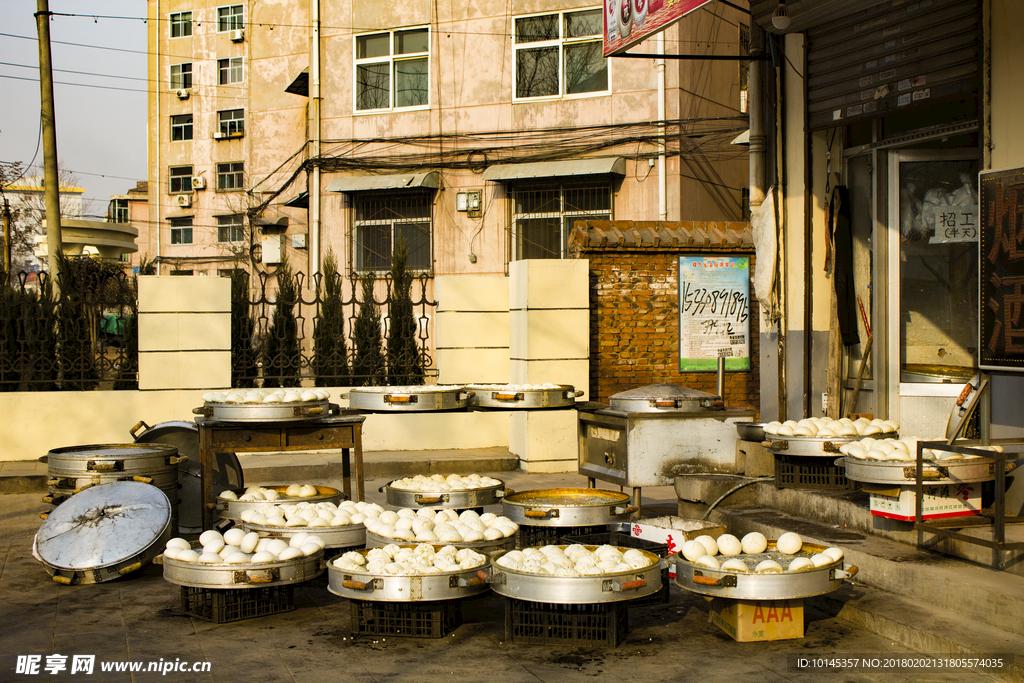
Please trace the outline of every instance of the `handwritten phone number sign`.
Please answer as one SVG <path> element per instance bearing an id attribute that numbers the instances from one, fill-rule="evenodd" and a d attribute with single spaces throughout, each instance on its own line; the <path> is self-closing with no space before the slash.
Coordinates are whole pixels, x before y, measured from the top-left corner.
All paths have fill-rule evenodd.
<path id="1" fill-rule="evenodd" d="M 750 285 L 749 256 L 684 256 L 679 258 L 679 368 L 681 372 L 717 371 L 719 357 L 725 357 L 726 371 L 746 371 L 750 369 Z"/>

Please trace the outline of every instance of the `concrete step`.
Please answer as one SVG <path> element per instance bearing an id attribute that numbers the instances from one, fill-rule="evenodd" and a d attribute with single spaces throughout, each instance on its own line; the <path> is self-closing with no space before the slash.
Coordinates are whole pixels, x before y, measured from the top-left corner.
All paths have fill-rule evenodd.
<path id="1" fill-rule="evenodd" d="M 757 506 L 779 510 L 801 517 L 813 518 L 824 524 L 835 525 L 914 546 L 918 546 L 918 532 L 914 530 L 912 522 L 883 518 L 871 514 L 869 493 L 861 491 L 826 491 L 787 489 L 778 489 L 770 484 L 758 484 L 747 488 L 753 491 Z M 992 566 L 994 550 L 979 545 L 926 533 L 923 539 L 930 549 L 978 564 Z M 1024 563 L 1020 551 L 1003 551 L 1004 571 L 1024 576 Z M 960 531 L 963 535 L 992 539 L 992 526 L 965 527 Z M 1024 542 L 1024 524 L 1006 526 L 1006 541 L 1011 542 Z M 1018 561 L 1012 562 L 1015 555 Z"/>
<path id="2" fill-rule="evenodd" d="M 830 525 L 767 508 L 739 509 L 715 509 L 708 519 L 725 524 L 732 534 L 742 535 L 756 530 L 774 539 L 787 530 L 798 533 L 807 541 L 843 548 L 847 563 L 859 567 L 856 582 L 941 611 L 953 617 L 1024 636 L 1024 577 L 979 566 L 934 552 L 863 533 L 841 525 Z"/>
<path id="3" fill-rule="evenodd" d="M 1005 655 L 1011 662 L 1010 670 L 1002 672 L 1011 680 L 1024 680 L 1024 636 L 966 618 L 960 614 L 937 608 L 928 603 L 858 584 L 845 583 L 841 589 L 828 594 L 807 599 L 807 603 L 830 616 L 835 616 L 853 625 L 866 629 L 923 654 L 962 657 L 990 657 L 994 655 Z"/>

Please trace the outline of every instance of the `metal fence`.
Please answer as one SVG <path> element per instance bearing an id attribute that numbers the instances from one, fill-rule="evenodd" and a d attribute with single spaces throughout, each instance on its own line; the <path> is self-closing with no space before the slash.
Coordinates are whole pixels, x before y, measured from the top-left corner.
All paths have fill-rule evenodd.
<path id="1" fill-rule="evenodd" d="M 437 304 L 427 296 L 429 275 L 411 277 L 406 283 L 404 295 L 389 275 L 371 279 L 367 287 L 367 276 L 344 278 L 339 274 L 315 274 L 311 280 L 302 272 L 273 278 L 261 273 L 251 280 L 246 271 L 236 271 L 232 277 L 232 383 L 233 387 L 314 385 L 318 386 L 417 385 L 436 375 L 430 351 L 430 322 Z"/>
<path id="2" fill-rule="evenodd" d="M 137 280 L 115 264 L 94 262 L 90 259 L 69 260 L 59 279 L 59 288 L 44 272 L 35 277 L 26 272 L 12 277 L 0 271 L 0 391 L 35 391 L 113 389 L 132 389 L 138 386 Z"/>
<path id="3" fill-rule="evenodd" d="M 437 374 L 430 352 L 430 322 L 437 304 L 427 296 L 429 276 L 413 277 L 397 290 L 391 276 L 362 280 L 316 274 L 310 282 L 303 273 L 272 278 L 263 273 L 252 279 L 245 270 L 232 273 L 232 386 L 340 386 L 421 384 Z M 83 259 L 69 261 L 56 289 L 46 274 L 8 277 L 0 271 L 0 391 L 109 390 L 138 388 L 138 277 L 124 272 L 119 265 Z"/>

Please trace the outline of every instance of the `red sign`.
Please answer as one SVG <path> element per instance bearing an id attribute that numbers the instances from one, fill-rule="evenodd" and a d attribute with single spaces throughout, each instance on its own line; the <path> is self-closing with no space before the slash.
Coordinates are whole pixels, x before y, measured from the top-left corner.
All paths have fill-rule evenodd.
<path id="1" fill-rule="evenodd" d="M 687 14 L 712 1 L 710 0 L 604 0 L 604 33 L 603 52 L 605 57 L 623 51 L 666 28 Z"/>

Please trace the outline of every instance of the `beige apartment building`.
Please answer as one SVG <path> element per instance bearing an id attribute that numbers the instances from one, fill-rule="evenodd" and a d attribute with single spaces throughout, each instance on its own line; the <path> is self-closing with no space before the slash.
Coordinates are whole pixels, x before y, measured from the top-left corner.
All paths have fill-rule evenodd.
<path id="1" fill-rule="evenodd" d="M 745 62 L 602 57 L 602 7 L 586 0 L 488 0 L 444 6 L 423 0 L 398 4 L 353 0 L 280 0 L 234 3 L 205 0 L 149 0 L 150 78 L 161 86 L 149 97 L 149 229 L 140 231 L 139 256 L 157 259 L 160 274 L 216 275 L 237 266 L 271 274 L 285 257 L 295 270 L 316 271 L 330 248 L 345 275 L 386 270 L 395 244 L 407 243 L 411 268 L 432 277 L 444 275 L 505 275 L 514 260 L 565 257 L 569 230 L 577 219 L 654 220 L 740 220 L 746 216 L 747 148 L 729 143 L 746 129 L 741 78 Z M 746 54 L 748 13 L 714 2 L 632 51 L 703 56 Z"/>

